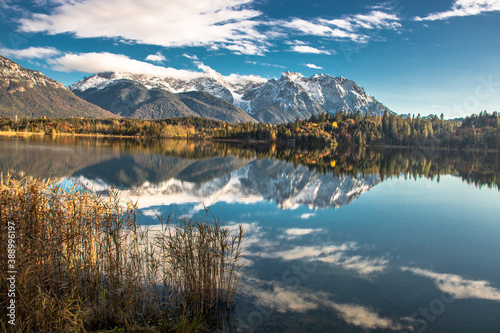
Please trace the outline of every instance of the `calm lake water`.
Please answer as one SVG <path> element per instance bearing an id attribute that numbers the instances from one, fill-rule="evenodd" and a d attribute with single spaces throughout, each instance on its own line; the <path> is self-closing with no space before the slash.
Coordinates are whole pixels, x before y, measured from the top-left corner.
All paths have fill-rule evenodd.
<path id="1" fill-rule="evenodd" d="M 269 147 L 250 150 L 219 144 L 180 141 L 154 142 L 79 139 L 68 138 L 53 139 L 0 138 L 0 171 L 20 176 L 50 178 L 64 186 L 85 185 L 103 193 L 112 187 L 118 190 L 122 197 L 138 201 L 143 223 L 157 224 L 156 214 L 166 216 L 173 211 L 177 216 L 204 217 L 204 205 L 227 226 L 243 224 L 248 232 L 244 242 L 244 266 L 241 271 L 238 305 L 236 309 L 237 331 L 245 332 L 500 332 L 500 166 L 499 155 L 465 155 L 451 152 L 399 151 L 314 152 L 285 150 Z"/>

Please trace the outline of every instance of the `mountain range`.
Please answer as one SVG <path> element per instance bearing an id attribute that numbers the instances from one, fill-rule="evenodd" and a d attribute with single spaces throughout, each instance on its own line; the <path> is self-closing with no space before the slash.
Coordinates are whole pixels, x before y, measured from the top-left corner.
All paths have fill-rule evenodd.
<path id="1" fill-rule="evenodd" d="M 58 82 L 49 78 L 37 71 L 27 69 L 8 59 L 0 56 L 0 115 L 12 117 L 28 117 L 28 118 L 45 116 L 48 117 L 61 117 L 80 116 L 105 118 L 116 117 L 116 115 L 78 97 Z"/>
<path id="2" fill-rule="evenodd" d="M 154 118 L 159 114 L 176 116 L 182 110 L 168 111 L 156 104 L 156 98 L 148 99 L 147 90 L 158 95 L 161 91 L 179 95 L 195 91 L 201 91 L 220 98 L 244 111 L 255 120 L 270 123 L 277 123 L 293 121 L 298 117 L 303 119 L 326 112 L 336 112 L 342 110 L 348 113 L 355 113 L 381 115 L 388 109 L 373 97 L 366 94 L 364 90 L 353 81 L 342 77 L 335 77 L 325 74 L 318 74 L 307 78 L 299 73 L 285 72 L 279 80 L 273 79 L 268 80 L 254 76 L 224 76 L 210 69 L 196 77 L 185 78 L 125 73 L 98 73 L 76 82 L 67 88 L 82 98 L 112 112 L 140 118 Z M 161 99 L 166 100 L 168 95 L 172 100 L 175 96 L 163 93 Z M 210 117 L 223 120 L 217 117 Z M 242 118 L 241 121 L 248 121 Z"/>
<path id="3" fill-rule="evenodd" d="M 236 123 L 243 122 L 253 122 L 278 123 L 294 121 L 297 117 L 303 119 L 326 112 L 333 113 L 341 110 L 350 113 L 381 115 L 388 109 L 373 97 L 368 95 L 359 85 L 349 79 L 322 74 L 306 77 L 299 73 L 285 72 L 280 79 L 266 79 L 256 76 L 240 76 L 236 75 L 224 76 L 211 69 L 181 77 L 176 77 L 126 73 L 98 73 L 84 78 L 67 87 L 37 71 L 26 69 L 12 61 L 0 56 L 0 115 L 14 117 L 62 117 L 79 116 L 104 118 L 113 117 L 127 117 L 145 119 L 153 119 L 186 116 L 198 116 Z"/>
<path id="4" fill-rule="evenodd" d="M 179 93 L 174 93 L 158 87 L 151 87 L 140 82 L 129 79 L 119 79 L 108 85 L 87 88 L 83 91 L 70 86 L 75 94 L 86 100 L 120 116 L 144 119 L 152 119 L 189 116 L 198 116 L 236 123 L 243 122 L 256 122 L 256 120 L 244 111 L 223 99 L 217 97 L 205 91 L 195 90 Z"/>

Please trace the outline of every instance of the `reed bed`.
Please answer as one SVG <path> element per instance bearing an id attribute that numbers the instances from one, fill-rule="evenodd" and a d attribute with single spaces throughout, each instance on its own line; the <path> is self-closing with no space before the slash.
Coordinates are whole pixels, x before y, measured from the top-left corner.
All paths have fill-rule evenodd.
<path id="1" fill-rule="evenodd" d="M 169 217 L 153 227 L 139 225 L 136 205 L 129 203 L 123 204 L 114 191 L 108 196 L 101 196 L 82 189 L 73 188 L 67 191 L 37 180 L 17 181 L 8 177 L 1 180 L 0 203 L 0 235 L 1 239 L 0 258 L 0 306 L 5 310 L 10 301 L 7 291 L 7 245 L 8 223 L 15 225 L 16 310 L 15 326 L 10 325 L 4 310 L 0 320 L 0 330 L 8 332 L 91 332 L 114 329 L 123 331 L 162 332 L 191 332 L 213 330 L 231 330 L 231 312 L 234 307 L 243 229 L 236 234 L 221 226 L 218 220 L 208 213 L 199 221 Z"/>

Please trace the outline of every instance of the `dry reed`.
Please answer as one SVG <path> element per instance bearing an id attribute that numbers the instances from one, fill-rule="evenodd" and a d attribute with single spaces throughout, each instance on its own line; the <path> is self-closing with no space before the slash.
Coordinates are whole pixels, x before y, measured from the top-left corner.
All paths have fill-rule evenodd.
<path id="1" fill-rule="evenodd" d="M 7 294 L 7 222 L 14 223 L 16 235 L 16 326 L 9 325 L 4 311 L 0 319 L 0 330 L 22 332 L 87 332 L 118 327 L 128 330 L 139 327 L 154 327 L 154 331 L 199 331 L 205 329 L 227 329 L 232 308 L 237 280 L 236 273 L 239 268 L 240 246 L 244 232 L 240 226 L 239 234 L 233 235 L 212 216 L 199 221 L 168 218 L 155 228 L 138 225 L 136 206 L 130 203 L 124 205 L 112 191 L 108 197 L 100 196 L 83 189 L 72 188 L 66 191 L 36 180 L 19 182 L 8 177 L 1 182 L 0 202 L 1 272 L 0 306 L 5 309 L 9 301 Z"/>

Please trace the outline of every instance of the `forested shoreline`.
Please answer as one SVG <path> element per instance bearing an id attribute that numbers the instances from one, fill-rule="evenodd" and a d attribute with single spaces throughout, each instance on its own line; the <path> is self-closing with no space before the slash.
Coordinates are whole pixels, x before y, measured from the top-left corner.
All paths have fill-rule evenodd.
<path id="1" fill-rule="evenodd" d="M 500 149 L 500 119 L 497 111 L 491 114 L 485 111 L 466 118 L 462 122 L 446 120 L 442 117 L 435 116 L 427 118 L 416 116 L 403 116 L 385 113 L 381 116 L 362 116 L 358 114 L 349 115 L 342 112 L 334 114 L 323 114 L 304 120 L 297 119 L 295 122 L 277 125 L 268 125 L 260 123 L 252 127 L 248 124 L 240 124 L 215 130 L 214 138 L 247 139 L 292 143 L 309 147 L 338 147 L 381 145 L 461 149 Z"/>
<path id="2" fill-rule="evenodd" d="M 17 119 L 4 117 L 0 118 L 0 131 L 14 135 L 32 134 L 49 135 L 91 135 L 155 138 L 181 138 L 250 141 L 273 142 L 283 145 L 297 145 L 309 148 L 325 148 L 382 145 L 456 149 L 460 150 L 477 149 L 496 150 L 500 149 L 500 118 L 498 112 L 490 113 L 484 111 L 467 117 L 462 122 L 450 120 L 435 116 L 429 117 L 395 115 L 387 112 L 382 116 L 364 116 L 339 112 L 332 114 L 322 114 L 303 120 L 297 119 L 293 122 L 280 124 L 250 123 L 233 124 L 200 117 L 187 117 L 147 120 L 125 118 L 116 119 L 66 118 L 55 119 L 51 118 Z"/>

